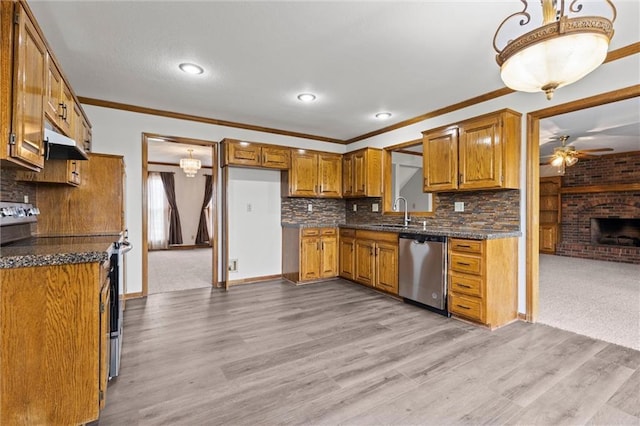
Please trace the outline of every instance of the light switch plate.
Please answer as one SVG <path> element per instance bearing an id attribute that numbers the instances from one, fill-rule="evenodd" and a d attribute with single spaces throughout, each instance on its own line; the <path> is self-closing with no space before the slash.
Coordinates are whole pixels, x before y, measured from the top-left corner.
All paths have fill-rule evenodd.
<path id="1" fill-rule="evenodd" d="M 246 207 L 246 211 L 248 212 L 252 212 L 252 205 L 251 203 L 247 203 Z"/>
<path id="2" fill-rule="evenodd" d="M 372 212 L 379 212 L 379 204 L 377 203 L 373 203 L 372 206 Z"/>
<path id="3" fill-rule="evenodd" d="M 454 205 L 454 211 L 457 212 L 464 212 L 464 202 L 455 202 Z"/>

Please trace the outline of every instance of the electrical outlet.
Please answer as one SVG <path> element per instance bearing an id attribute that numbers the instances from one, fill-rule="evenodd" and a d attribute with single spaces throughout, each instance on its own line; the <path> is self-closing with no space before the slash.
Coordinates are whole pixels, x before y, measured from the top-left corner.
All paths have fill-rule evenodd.
<path id="1" fill-rule="evenodd" d="M 28 195 L 24 195 L 23 200 L 24 198 L 24 203 L 29 203 L 29 197 Z"/>
<path id="2" fill-rule="evenodd" d="M 379 204 L 377 203 L 373 203 L 372 206 L 372 212 L 379 212 Z"/>
<path id="3" fill-rule="evenodd" d="M 353 206 L 353 211 L 356 212 L 357 212 L 357 206 L 355 203 Z"/>
<path id="4" fill-rule="evenodd" d="M 231 272 L 237 272 L 238 270 L 238 260 L 236 259 L 230 259 L 229 262 L 228 270 Z"/>
<path id="5" fill-rule="evenodd" d="M 454 211 L 457 212 L 464 212 L 464 202 L 455 202 L 454 205 Z"/>
<path id="6" fill-rule="evenodd" d="M 308 212 L 312 212 L 313 210 L 313 206 L 312 204 L 308 204 L 307 209 Z"/>

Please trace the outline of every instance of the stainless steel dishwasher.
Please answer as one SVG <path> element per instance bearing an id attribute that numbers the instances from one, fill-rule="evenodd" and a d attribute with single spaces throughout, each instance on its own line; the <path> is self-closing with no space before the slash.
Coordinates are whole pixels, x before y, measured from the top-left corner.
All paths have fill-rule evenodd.
<path id="1" fill-rule="evenodd" d="M 448 316 L 447 307 L 447 242 L 446 237 L 401 233 L 399 237 L 399 295 L 407 300 L 418 302 L 431 310 Z"/>

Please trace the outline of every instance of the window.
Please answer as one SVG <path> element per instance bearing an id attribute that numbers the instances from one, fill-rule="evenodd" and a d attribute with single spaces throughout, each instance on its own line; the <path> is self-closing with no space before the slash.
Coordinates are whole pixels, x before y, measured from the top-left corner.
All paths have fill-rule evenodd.
<path id="1" fill-rule="evenodd" d="M 168 230 L 169 224 L 168 217 L 169 207 L 160 173 L 156 172 L 149 172 L 147 185 L 148 193 L 148 240 L 149 250 L 168 248 Z"/>

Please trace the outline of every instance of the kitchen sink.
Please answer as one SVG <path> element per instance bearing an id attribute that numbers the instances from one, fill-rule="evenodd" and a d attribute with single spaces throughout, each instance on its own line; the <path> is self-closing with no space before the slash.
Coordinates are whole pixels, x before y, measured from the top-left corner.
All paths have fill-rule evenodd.
<path id="1" fill-rule="evenodd" d="M 404 229 L 408 229 L 409 227 L 410 226 L 405 226 L 401 224 L 373 224 L 369 226 L 371 226 L 383 228 L 387 228 Z"/>

